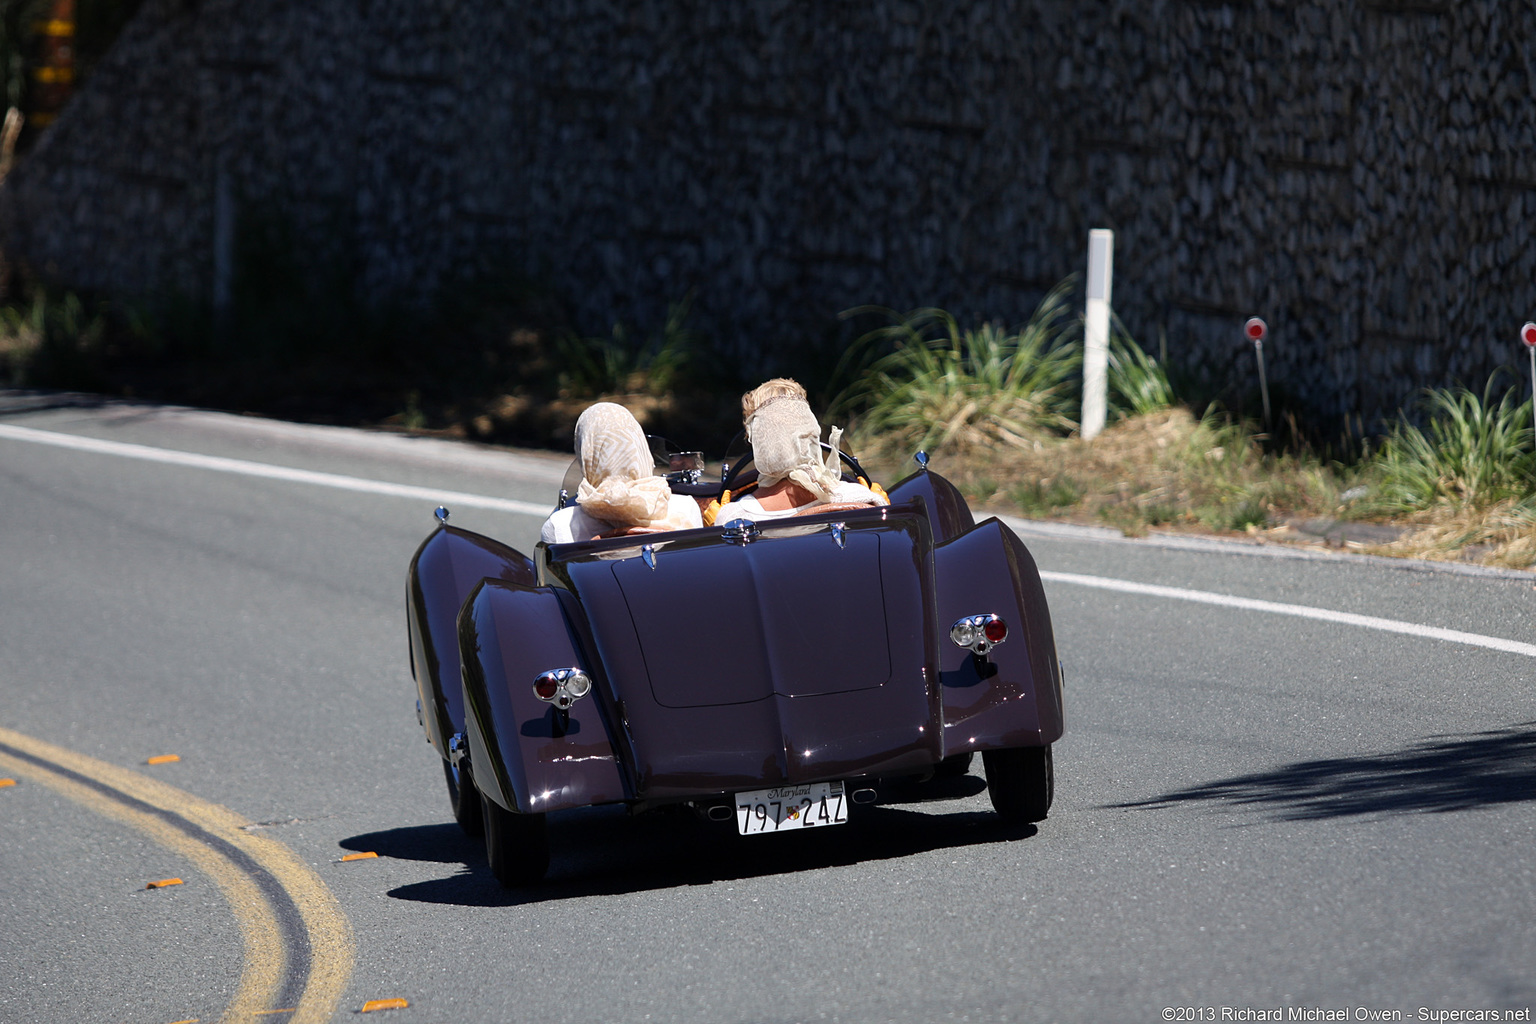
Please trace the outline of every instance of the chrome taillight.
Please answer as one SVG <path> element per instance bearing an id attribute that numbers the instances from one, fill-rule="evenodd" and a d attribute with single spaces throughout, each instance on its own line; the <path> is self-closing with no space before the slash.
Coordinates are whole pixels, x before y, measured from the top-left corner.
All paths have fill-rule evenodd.
<path id="1" fill-rule="evenodd" d="M 956 621 L 952 626 L 950 632 L 950 639 L 958 646 L 969 649 L 978 656 L 986 655 L 992 648 L 1006 639 L 1008 630 L 1006 622 L 997 614 L 979 614 L 966 617 Z"/>
<path id="2" fill-rule="evenodd" d="M 548 671 L 541 674 L 533 681 L 534 692 L 537 698 L 550 703 L 562 710 L 568 709 L 578 700 L 591 692 L 591 681 L 588 675 L 578 668 L 563 668 Z"/>

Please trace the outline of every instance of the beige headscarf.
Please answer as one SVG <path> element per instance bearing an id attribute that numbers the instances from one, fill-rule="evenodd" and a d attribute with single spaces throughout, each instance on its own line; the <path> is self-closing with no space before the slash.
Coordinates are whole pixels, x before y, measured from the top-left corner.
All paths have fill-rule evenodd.
<path id="1" fill-rule="evenodd" d="M 837 450 L 842 432 L 839 428 L 832 428 L 829 439 L 832 449 L 824 459 L 820 444 L 820 426 L 805 400 L 787 396 L 770 398 L 759 406 L 746 421 L 746 433 L 751 443 L 760 486 L 769 486 L 786 479 L 801 486 L 822 501 L 829 501 L 840 478 Z"/>
<path id="2" fill-rule="evenodd" d="M 575 428 L 575 448 L 582 465 L 583 477 L 578 489 L 577 502 L 586 514 L 621 527 L 643 526 L 659 529 L 683 529 L 687 524 L 671 524 L 668 520 L 671 493 L 665 479 L 652 473 L 654 462 L 641 427 L 629 410 L 615 403 L 601 402 L 591 406 L 580 415 Z"/>

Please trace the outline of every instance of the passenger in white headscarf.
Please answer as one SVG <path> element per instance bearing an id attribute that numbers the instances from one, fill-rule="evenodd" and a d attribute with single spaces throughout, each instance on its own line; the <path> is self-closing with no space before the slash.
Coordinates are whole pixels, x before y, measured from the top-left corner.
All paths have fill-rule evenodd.
<path id="1" fill-rule="evenodd" d="M 692 497 L 672 494 L 665 479 L 652 473 L 654 462 L 642 428 L 630 412 L 616 403 L 595 403 L 581 414 L 575 428 L 575 446 L 583 471 L 575 505 L 555 511 L 542 527 L 541 538 L 545 543 L 566 543 L 635 531 L 663 531 L 696 528 L 703 526 L 698 505 Z"/>
<path id="2" fill-rule="evenodd" d="M 766 383 L 743 397 L 746 432 L 753 449 L 754 464 L 759 476 L 756 490 L 721 507 L 714 517 L 717 525 L 739 518 L 755 520 L 786 518 L 812 510 L 815 506 L 834 503 L 886 504 L 880 496 L 862 484 L 842 481 L 838 450 L 842 429 L 833 427 L 828 439 L 831 450 L 824 454 L 820 444 L 821 428 L 806 400 L 804 389 L 793 381 L 780 378 Z"/>

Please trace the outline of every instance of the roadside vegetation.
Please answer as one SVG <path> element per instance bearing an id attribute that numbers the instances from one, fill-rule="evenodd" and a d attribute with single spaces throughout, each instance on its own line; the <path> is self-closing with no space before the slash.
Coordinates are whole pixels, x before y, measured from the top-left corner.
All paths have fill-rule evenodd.
<path id="1" fill-rule="evenodd" d="M 1278 438 L 1214 405 L 1196 409 L 1182 400 L 1165 366 L 1115 322 L 1110 347 L 1108 427 L 1091 442 L 1077 434 L 1083 326 L 1070 278 L 1048 294 L 1023 326 L 965 325 L 946 310 L 861 307 L 843 315 L 858 334 L 835 364 L 807 359 L 770 368 L 806 382 L 831 421 L 849 427 L 848 446 L 887 482 L 906 474 L 919 448 L 982 509 L 1112 527 L 1134 536 L 1153 531 L 1218 532 L 1261 540 L 1333 543 L 1368 552 L 1536 569 L 1536 463 L 1529 402 L 1520 377 L 1496 375 L 1478 393 L 1460 387 L 1430 390 L 1384 435 L 1337 454 L 1316 452 L 1293 426 Z M 153 313 L 33 286 L 0 306 L 0 386 L 62 388 L 247 411 L 296 419 L 435 433 L 494 443 L 566 449 L 576 416 L 595 399 L 621 401 L 654 433 L 721 445 L 740 427 L 738 397 L 753 382 L 718 359 L 711 341 L 689 326 L 690 300 L 678 301 L 649 329 L 618 325 L 602 336 L 583 335 L 547 290 L 505 276 L 464 283 L 443 312 L 346 309 L 346 281 L 297 281 L 278 266 L 237 297 L 232 323 L 221 324 L 171 303 Z"/>
<path id="2" fill-rule="evenodd" d="M 1023 328 L 1011 332 L 990 324 L 964 331 L 943 311 L 860 310 L 890 320 L 859 338 L 848 362 L 868 361 L 857 382 L 837 397 L 832 409 L 855 415 L 851 438 L 868 460 L 894 473 L 916 448 L 924 448 L 973 501 L 1002 512 L 1115 526 L 1133 536 L 1154 528 L 1254 531 L 1292 516 L 1316 516 L 1335 511 L 1351 473 L 1306 456 L 1267 453 L 1254 429 L 1211 408 L 1199 417 L 1178 403 L 1165 369 L 1116 323 L 1111 334 L 1108 428 L 1091 442 L 1080 438 L 1073 417 L 1080 405 L 1081 321 L 1068 302 L 1070 280 L 1051 292 Z M 872 359 L 864 349 L 888 349 Z"/>
<path id="3" fill-rule="evenodd" d="M 146 308 L 24 283 L 0 308 L 0 387 L 58 389 L 234 410 L 310 422 L 369 425 L 509 445 L 567 448 L 580 411 L 597 399 L 620 401 L 652 432 L 681 437 L 714 437 L 739 427 L 740 381 L 721 371 L 708 342 L 689 327 L 690 301 L 675 301 L 653 327 L 617 324 L 602 336 L 578 332 L 568 309 L 545 288 L 504 273 L 458 282 L 435 309 L 366 309 L 352 299 L 352 281 L 273 262 L 259 250 L 224 316 L 170 298 Z"/>
<path id="4" fill-rule="evenodd" d="M 1069 298 L 1070 280 L 1051 292 L 1021 329 L 963 328 L 944 310 L 924 309 L 906 313 L 866 306 L 847 315 L 882 319 L 857 340 L 843 360 L 842 374 L 852 382 L 832 401 L 832 414 L 852 419 L 851 444 L 885 475 L 905 473 L 911 453 L 921 448 L 974 502 L 994 511 L 1110 526 L 1134 536 L 1153 530 L 1238 533 L 1262 540 L 1323 542 L 1339 523 L 1375 525 L 1374 541 L 1338 541 L 1355 550 L 1432 559 L 1464 559 L 1505 567 L 1536 568 L 1536 467 L 1529 401 L 1520 402 L 1521 384 L 1495 376 L 1479 395 L 1463 388 L 1433 389 L 1374 448 L 1368 442 L 1346 459 L 1319 455 L 1291 424 L 1286 445 L 1214 405 L 1197 412 L 1179 400 L 1165 367 L 1115 323 L 1110 343 L 1110 425 L 1092 441 L 1083 440 L 1072 417 L 1080 405 L 1081 323 Z"/>
<path id="5" fill-rule="evenodd" d="M 1536 567 L 1536 452 L 1533 448 L 1532 402 L 1518 400 L 1519 387 L 1493 376 L 1479 395 L 1464 388 L 1434 389 L 1423 396 L 1428 425 L 1420 428 L 1405 417 L 1395 426 L 1372 462 L 1376 487 L 1360 504 L 1360 513 L 1402 521 L 1409 529 L 1399 541 L 1382 546 L 1383 553 L 1432 558 L 1469 556 L 1488 563 L 1521 568 Z"/>

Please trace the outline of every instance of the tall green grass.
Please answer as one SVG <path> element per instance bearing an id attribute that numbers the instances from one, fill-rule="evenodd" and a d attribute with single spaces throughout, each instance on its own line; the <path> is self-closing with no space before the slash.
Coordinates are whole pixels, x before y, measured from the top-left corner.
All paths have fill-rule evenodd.
<path id="1" fill-rule="evenodd" d="M 843 315 L 876 314 L 890 322 L 864 334 L 851 346 L 840 373 L 857 377 L 832 401 L 831 414 L 858 414 L 857 433 L 867 441 L 910 450 L 969 449 L 996 444 L 1023 446 L 1045 434 L 1064 432 L 1072 427 L 1074 379 L 1081 366 L 1081 349 L 1071 342 L 1079 326 L 1068 305 L 1068 283 L 1053 288 L 1023 327 L 1013 332 L 991 323 L 963 330 L 952 313 L 930 307 L 901 314 L 885 307 L 860 307 Z"/>
<path id="2" fill-rule="evenodd" d="M 107 338 L 107 315 L 102 309 L 90 307 L 75 293 L 55 294 L 40 287 L 25 301 L 0 306 L 0 383 L 21 388 L 44 383 L 54 386 L 92 386 L 98 373 L 97 365 Z"/>
<path id="3" fill-rule="evenodd" d="M 1165 366 L 1141 348 L 1116 316 L 1113 321 L 1108 356 L 1107 384 L 1110 409 L 1119 416 L 1137 416 L 1150 414 L 1175 405 L 1177 400 Z"/>
<path id="4" fill-rule="evenodd" d="M 703 339 L 686 325 L 692 301 L 691 295 L 680 302 L 669 304 L 667 317 L 660 329 L 647 336 L 635 337 L 624 324 L 616 324 L 608 338 L 582 336 L 569 332 L 556 342 L 561 366 L 557 379 L 561 393 L 569 397 L 584 398 L 628 393 L 662 395 L 679 386 L 690 371 L 698 369 L 705 346 Z"/>
<path id="5" fill-rule="evenodd" d="M 889 321 L 856 339 L 839 367 L 838 376 L 851 381 L 831 403 L 831 415 L 855 415 L 857 437 L 866 444 L 889 448 L 967 451 L 997 445 L 1023 448 L 1072 431 L 1081 400 L 1083 319 L 1076 309 L 1076 276 L 1063 280 L 1046 295 L 1023 327 L 1012 332 L 992 323 L 964 329 L 950 312 L 932 307 L 902 313 L 883 307 L 861 307 L 844 313 L 844 318 L 871 313 Z M 1114 418 L 1147 414 L 1176 404 L 1166 370 L 1139 346 L 1116 317 L 1112 331 L 1108 364 L 1109 406 Z"/>
<path id="6" fill-rule="evenodd" d="M 1480 508 L 1511 500 L 1521 502 L 1536 498 L 1536 452 L 1532 451 L 1531 401 L 1519 401 L 1516 387 L 1507 387 L 1496 401 L 1497 374 L 1489 379 L 1480 396 L 1462 387 L 1426 390 L 1423 401 L 1429 422 L 1422 428 L 1401 417 L 1374 458 L 1381 478 L 1376 504 L 1383 512 L 1412 512 L 1442 504 L 1455 508 Z"/>

